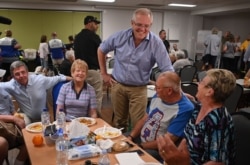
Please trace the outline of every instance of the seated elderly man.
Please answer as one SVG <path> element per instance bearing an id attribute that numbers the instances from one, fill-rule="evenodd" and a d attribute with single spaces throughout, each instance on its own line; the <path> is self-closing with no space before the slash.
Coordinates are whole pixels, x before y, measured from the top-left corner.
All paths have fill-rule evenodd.
<path id="1" fill-rule="evenodd" d="M 0 88 L 4 89 L 6 91 L 11 95 L 14 97 L 18 104 L 21 112 L 25 114 L 24 118 L 25 120 L 26 125 L 32 122 L 42 121 L 41 120 L 41 116 L 42 108 L 43 110 L 46 106 L 46 102 L 47 90 L 51 88 L 56 84 L 61 81 L 69 80 L 73 79 L 71 77 L 67 77 L 63 75 L 58 76 L 48 77 L 41 75 L 29 75 L 27 66 L 21 61 L 16 61 L 11 64 L 10 69 L 11 74 L 13 78 L 8 82 L 1 82 L 0 84 Z"/>
<path id="2" fill-rule="evenodd" d="M 185 53 L 182 51 L 177 51 L 176 54 L 176 60 L 173 65 L 173 67 L 176 73 L 179 74 L 180 70 L 185 66 L 187 65 L 191 65 L 191 61 L 190 63 L 189 59 L 185 58 Z"/>
<path id="3" fill-rule="evenodd" d="M 60 73 L 65 75 L 67 76 L 71 76 L 71 68 L 72 64 L 75 60 L 75 55 L 74 50 L 67 50 L 65 54 L 65 58 L 62 63 L 59 67 L 59 71 Z"/>
<path id="4" fill-rule="evenodd" d="M 172 72 L 162 72 L 159 76 L 156 82 L 156 86 L 155 87 L 156 91 L 156 95 L 152 99 L 146 114 L 142 119 L 138 121 L 134 128 L 128 136 L 129 139 L 134 141 L 135 143 L 139 143 L 140 148 L 141 147 L 158 160 L 161 161 L 162 159 L 158 152 L 156 138 L 161 135 L 168 134 L 171 138 L 173 142 L 177 143 L 184 135 L 184 129 L 191 115 L 194 108 L 193 104 L 182 92 L 180 84 L 180 78 L 176 73 Z"/>

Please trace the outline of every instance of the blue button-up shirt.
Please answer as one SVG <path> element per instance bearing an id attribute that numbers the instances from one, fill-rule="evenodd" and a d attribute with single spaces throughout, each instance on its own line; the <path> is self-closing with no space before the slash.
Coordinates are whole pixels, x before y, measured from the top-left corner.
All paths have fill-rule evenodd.
<path id="1" fill-rule="evenodd" d="M 0 88 L 3 88 L 16 99 L 20 108 L 21 112 L 25 113 L 31 120 L 31 122 L 37 121 L 41 121 L 40 120 L 42 109 L 46 108 L 46 104 L 47 90 L 54 86 L 54 85 L 60 81 L 65 81 L 66 79 L 65 75 L 50 77 L 46 77 L 42 75 L 29 75 L 28 79 L 28 83 L 26 87 L 18 83 L 16 80 L 12 79 L 8 82 L 1 82 L 0 84 Z"/>
<path id="2" fill-rule="evenodd" d="M 158 66 L 162 72 L 167 71 L 174 71 L 169 57 L 165 47 L 161 39 L 151 32 L 147 35 L 145 39 L 136 47 L 135 46 L 133 36 L 132 29 L 127 30 L 116 33 L 101 43 L 100 48 L 104 54 L 106 54 L 111 51 L 114 51 L 114 55 L 115 61 L 114 67 L 112 75 L 118 82 L 129 85 L 144 85 L 148 84 L 152 67 L 157 63 Z"/>

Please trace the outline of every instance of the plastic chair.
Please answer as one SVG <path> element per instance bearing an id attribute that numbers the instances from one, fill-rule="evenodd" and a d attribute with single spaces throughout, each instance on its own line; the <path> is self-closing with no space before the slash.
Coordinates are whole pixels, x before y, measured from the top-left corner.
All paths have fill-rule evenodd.
<path id="1" fill-rule="evenodd" d="M 179 75 L 182 83 L 183 82 L 193 82 L 193 80 L 196 74 L 197 70 L 197 68 L 195 66 L 191 65 L 187 65 L 185 66 L 180 70 Z"/>
<path id="2" fill-rule="evenodd" d="M 233 92 L 226 100 L 224 104 L 224 105 L 227 109 L 229 113 L 231 113 L 236 112 L 237 108 L 240 98 L 243 93 L 243 87 L 240 85 L 238 84 L 237 83 Z"/>
<path id="3" fill-rule="evenodd" d="M 53 110 L 54 120 L 56 120 L 56 110 L 57 106 L 56 102 L 60 91 L 60 89 L 64 83 L 68 82 L 66 81 L 61 81 L 63 82 L 59 82 L 53 87 L 52 92 L 52 96 L 53 104 L 52 102 L 53 106 Z"/>

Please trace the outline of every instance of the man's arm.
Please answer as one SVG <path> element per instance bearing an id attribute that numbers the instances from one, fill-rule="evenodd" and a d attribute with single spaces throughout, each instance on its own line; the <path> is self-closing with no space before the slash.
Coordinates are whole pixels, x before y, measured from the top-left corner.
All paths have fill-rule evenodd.
<path id="1" fill-rule="evenodd" d="M 158 147 L 157 146 L 157 142 L 155 139 L 154 141 L 141 143 L 142 148 L 145 149 L 157 149 Z M 172 143 L 176 143 L 180 138 L 181 137 L 178 137 L 168 132 L 164 135 L 166 135 L 170 137 L 170 139 L 174 142 Z"/>
<path id="2" fill-rule="evenodd" d="M 142 118 L 138 121 L 128 137 L 128 139 L 133 141 L 133 139 L 139 136 L 142 128 L 148 117 L 148 116 L 146 113 L 143 118 Z"/>

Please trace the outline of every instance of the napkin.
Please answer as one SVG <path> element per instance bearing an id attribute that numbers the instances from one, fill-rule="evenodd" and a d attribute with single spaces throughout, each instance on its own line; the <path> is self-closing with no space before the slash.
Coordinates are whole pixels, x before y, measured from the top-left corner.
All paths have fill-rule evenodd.
<path id="1" fill-rule="evenodd" d="M 80 137 L 87 136 L 89 134 L 90 130 L 85 124 L 81 124 L 78 120 L 72 120 L 71 124 L 70 122 L 68 129 L 69 127 L 69 136 L 68 134 L 69 139 Z"/>
<path id="2" fill-rule="evenodd" d="M 137 165 L 145 163 L 140 157 L 137 153 L 118 153 L 120 154 L 115 154 L 115 156 L 119 163 L 119 165 Z"/>

